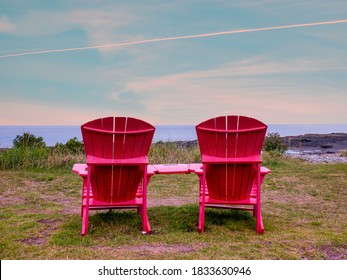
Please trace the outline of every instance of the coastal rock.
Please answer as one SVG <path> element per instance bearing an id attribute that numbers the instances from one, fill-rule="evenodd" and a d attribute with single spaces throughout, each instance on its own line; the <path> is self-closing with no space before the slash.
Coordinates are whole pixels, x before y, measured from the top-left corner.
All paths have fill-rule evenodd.
<path id="1" fill-rule="evenodd" d="M 347 157 L 343 157 L 338 154 L 342 151 L 347 151 L 347 133 L 332 133 L 330 134 L 308 134 L 296 136 L 290 136 L 282 137 L 282 142 L 288 146 L 287 156 L 298 158 L 300 158 L 311 163 L 317 164 L 328 163 L 343 163 L 347 162 Z"/>
<path id="2" fill-rule="evenodd" d="M 332 133 L 330 134 L 308 134 L 296 136 L 290 136 L 282 137 L 282 142 L 288 146 L 289 150 L 300 151 L 312 151 L 317 150 L 321 151 L 325 153 L 336 153 L 343 150 L 347 150 L 347 133 Z"/>
<path id="3" fill-rule="evenodd" d="M 310 163 L 317 164 L 321 164 L 330 163 L 328 164 L 337 163 L 347 163 L 347 157 L 343 157 L 336 154 L 315 154 L 295 153 L 290 153 L 286 155 L 290 156 L 288 157 L 298 158 L 302 159 Z"/>
<path id="4" fill-rule="evenodd" d="M 296 136 L 291 136 L 281 137 L 284 144 L 288 145 L 288 150 L 286 154 L 290 157 L 300 158 L 306 161 L 314 164 L 333 163 L 347 163 L 347 157 L 340 156 L 340 151 L 347 151 L 347 133 L 333 133 L 329 134 L 308 134 Z M 173 142 L 180 147 L 188 148 L 197 146 L 197 140 L 190 141 L 179 141 Z"/>
<path id="5" fill-rule="evenodd" d="M 174 144 L 179 147 L 186 148 L 196 147 L 198 145 L 197 140 L 188 140 L 186 141 L 178 141 L 168 142 L 166 143 L 170 143 Z"/>
<path id="6" fill-rule="evenodd" d="M 287 145 L 289 150 L 306 154 L 335 154 L 341 151 L 347 150 L 347 133 L 332 133 L 330 134 L 308 134 L 295 136 L 291 136 L 281 137 L 283 143 Z M 192 140 L 188 141 L 176 141 L 171 142 L 181 147 L 193 147 L 197 146 L 197 140 Z"/>

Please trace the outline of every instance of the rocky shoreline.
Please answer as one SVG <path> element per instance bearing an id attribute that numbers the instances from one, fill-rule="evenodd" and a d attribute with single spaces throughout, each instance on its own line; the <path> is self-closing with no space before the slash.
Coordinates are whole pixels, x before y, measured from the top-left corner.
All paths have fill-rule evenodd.
<path id="1" fill-rule="evenodd" d="M 291 157 L 300 158 L 312 163 L 332 163 L 347 162 L 347 156 L 341 156 L 341 152 L 347 151 L 347 133 L 332 133 L 330 134 L 308 134 L 296 136 L 290 136 L 282 137 L 282 142 L 288 146 L 288 150 L 286 154 Z"/>
<path id="2" fill-rule="evenodd" d="M 340 152 L 347 149 L 347 133 L 333 133 L 329 134 L 308 134 L 296 136 L 290 136 L 282 137 L 282 142 L 289 147 L 289 150 L 306 151 L 311 152 L 333 154 Z"/>
<path id="3" fill-rule="evenodd" d="M 341 156 L 337 154 L 313 154 L 297 153 L 299 154 L 291 153 L 287 153 L 288 156 L 294 158 L 299 158 L 304 160 L 310 163 L 316 164 L 320 164 L 331 163 L 329 164 L 338 163 L 347 163 L 347 157 L 345 156 Z"/>
<path id="4" fill-rule="evenodd" d="M 296 158 L 300 158 L 309 162 L 317 164 L 324 163 L 332 163 L 347 162 L 347 156 L 341 156 L 341 151 L 347 151 L 347 133 L 333 133 L 329 134 L 307 134 L 295 136 L 291 136 L 281 137 L 283 143 L 288 146 L 288 150 L 286 153 L 287 156 Z M 179 146 L 186 147 L 191 147 L 197 145 L 197 140 L 190 141 L 175 141 L 174 143 Z"/>

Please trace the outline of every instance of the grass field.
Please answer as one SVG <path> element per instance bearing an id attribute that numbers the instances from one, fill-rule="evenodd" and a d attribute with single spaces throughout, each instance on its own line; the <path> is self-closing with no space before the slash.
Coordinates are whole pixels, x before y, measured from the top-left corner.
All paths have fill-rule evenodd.
<path id="1" fill-rule="evenodd" d="M 262 209 L 265 232 L 262 236 L 255 232 L 255 221 L 250 213 L 225 210 L 208 209 L 206 213 L 206 231 L 200 235 L 197 231 L 198 215 L 198 183 L 196 175 L 155 175 L 150 182 L 148 190 L 149 218 L 153 231 L 153 235 L 141 235 L 141 223 L 135 211 L 112 211 L 90 212 L 89 234 L 85 237 L 81 236 L 80 198 L 81 180 L 76 174 L 71 173 L 70 167 L 48 168 L 12 168 L 0 171 L 0 259 L 185 259 L 347 259 L 347 164 L 332 164 L 316 165 L 297 160 L 282 157 L 264 156 L 264 165 L 273 170 L 266 178 L 262 188 Z M 191 150 L 188 158 L 183 156 L 178 161 L 182 162 L 198 160 L 197 151 Z M 153 150 L 150 157 L 152 162 L 160 163 L 160 157 Z M 165 160 L 172 162 L 177 158 L 173 157 Z"/>

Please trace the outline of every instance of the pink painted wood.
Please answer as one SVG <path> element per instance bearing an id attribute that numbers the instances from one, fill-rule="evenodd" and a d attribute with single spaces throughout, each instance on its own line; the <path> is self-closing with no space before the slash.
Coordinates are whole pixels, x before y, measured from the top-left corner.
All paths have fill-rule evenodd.
<path id="1" fill-rule="evenodd" d="M 158 174 L 186 174 L 190 173 L 189 168 L 189 164 L 160 164 L 156 165 L 153 165 L 153 168 L 155 168 L 155 173 Z"/>
<path id="2" fill-rule="evenodd" d="M 83 165 L 78 165 L 74 166 L 73 171 L 79 174 L 83 178 L 82 201 L 82 236 L 88 233 L 88 217 L 90 209 L 129 208 L 136 208 L 142 219 L 142 232 L 149 234 L 151 231 L 147 215 L 147 186 L 150 178 L 154 173 L 148 171 L 148 160 L 147 156 L 151 144 L 155 129 L 153 126 L 141 120 L 128 117 L 107 117 L 91 121 L 81 126 L 86 155 L 86 160 L 87 170 L 83 170 Z"/>
<path id="3" fill-rule="evenodd" d="M 239 209 L 251 210 L 256 220 L 256 232 L 263 233 L 264 229 L 261 212 L 261 202 L 260 191 L 261 183 L 265 175 L 269 173 L 269 169 L 260 167 L 261 159 L 260 155 L 267 128 L 265 124 L 253 118 L 242 116 L 222 116 L 207 120 L 196 126 L 199 147 L 201 152 L 203 169 L 197 165 L 191 165 L 190 170 L 195 172 L 200 177 L 200 196 L 199 203 L 200 207 L 199 222 L 199 232 L 204 232 L 205 207 L 215 207 Z M 250 206 L 245 209 L 244 205 Z"/>

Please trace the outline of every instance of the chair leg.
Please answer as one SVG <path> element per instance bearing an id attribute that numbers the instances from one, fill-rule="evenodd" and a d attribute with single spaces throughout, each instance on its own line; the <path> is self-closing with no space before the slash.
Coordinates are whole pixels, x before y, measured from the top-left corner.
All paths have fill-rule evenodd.
<path id="1" fill-rule="evenodd" d="M 257 181 L 257 202 L 255 206 L 256 212 L 256 232 L 260 234 L 264 233 L 264 228 L 261 211 L 261 195 L 260 188 L 263 177 L 262 179 L 261 174 L 260 170 L 261 170 L 260 162 L 257 167 L 258 168 Z"/>
<path id="2" fill-rule="evenodd" d="M 147 214 L 147 187 L 149 180 L 150 176 L 147 176 L 147 167 L 145 167 L 144 170 L 144 175 L 142 183 L 142 197 L 143 199 L 142 204 L 140 208 L 141 217 L 142 219 L 142 234 L 151 234 L 151 230 Z"/>
<path id="3" fill-rule="evenodd" d="M 205 214 L 205 207 L 204 203 L 200 203 L 199 210 L 199 219 L 198 232 L 200 233 L 204 232 L 204 228 Z"/>
<path id="4" fill-rule="evenodd" d="M 81 235 L 84 236 L 88 233 L 88 221 L 89 211 L 88 207 L 84 205 L 83 207 L 82 205 L 82 228 Z"/>
<path id="5" fill-rule="evenodd" d="M 81 217 L 83 217 L 83 201 L 85 197 L 85 193 L 88 191 L 86 191 L 87 183 L 87 178 L 83 177 L 83 184 L 82 188 L 81 201 Z"/>
<path id="6" fill-rule="evenodd" d="M 140 209 L 142 221 L 142 234 L 151 234 L 151 230 L 148 217 L 147 214 L 147 212 L 145 208 L 143 206 L 141 210 Z"/>
<path id="7" fill-rule="evenodd" d="M 256 221 L 256 232 L 260 234 L 263 234 L 264 232 L 264 228 L 262 216 L 260 207 L 260 203 L 259 202 L 256 206 L 255 204 L 255 213 L 256 217 L 255 215 Z"/>
<path id="8" fill-rule="evenodd" d="M 256 220 L 256 232 L 259 234 L 263 234 L 264 232 L 264 227 L 262 218 L 261 214 L 259 215 L 258 216 Z"/>
<path id="9" fill-rule="evenodd" d="M 199 184 L 199 219 L 198 232 L 200 233 L 204 232 L 205 213 L 205 209 L 206 191 L 206 173 L 204 172 L 202 176 L 199 176 L 200 181 Z"/>

